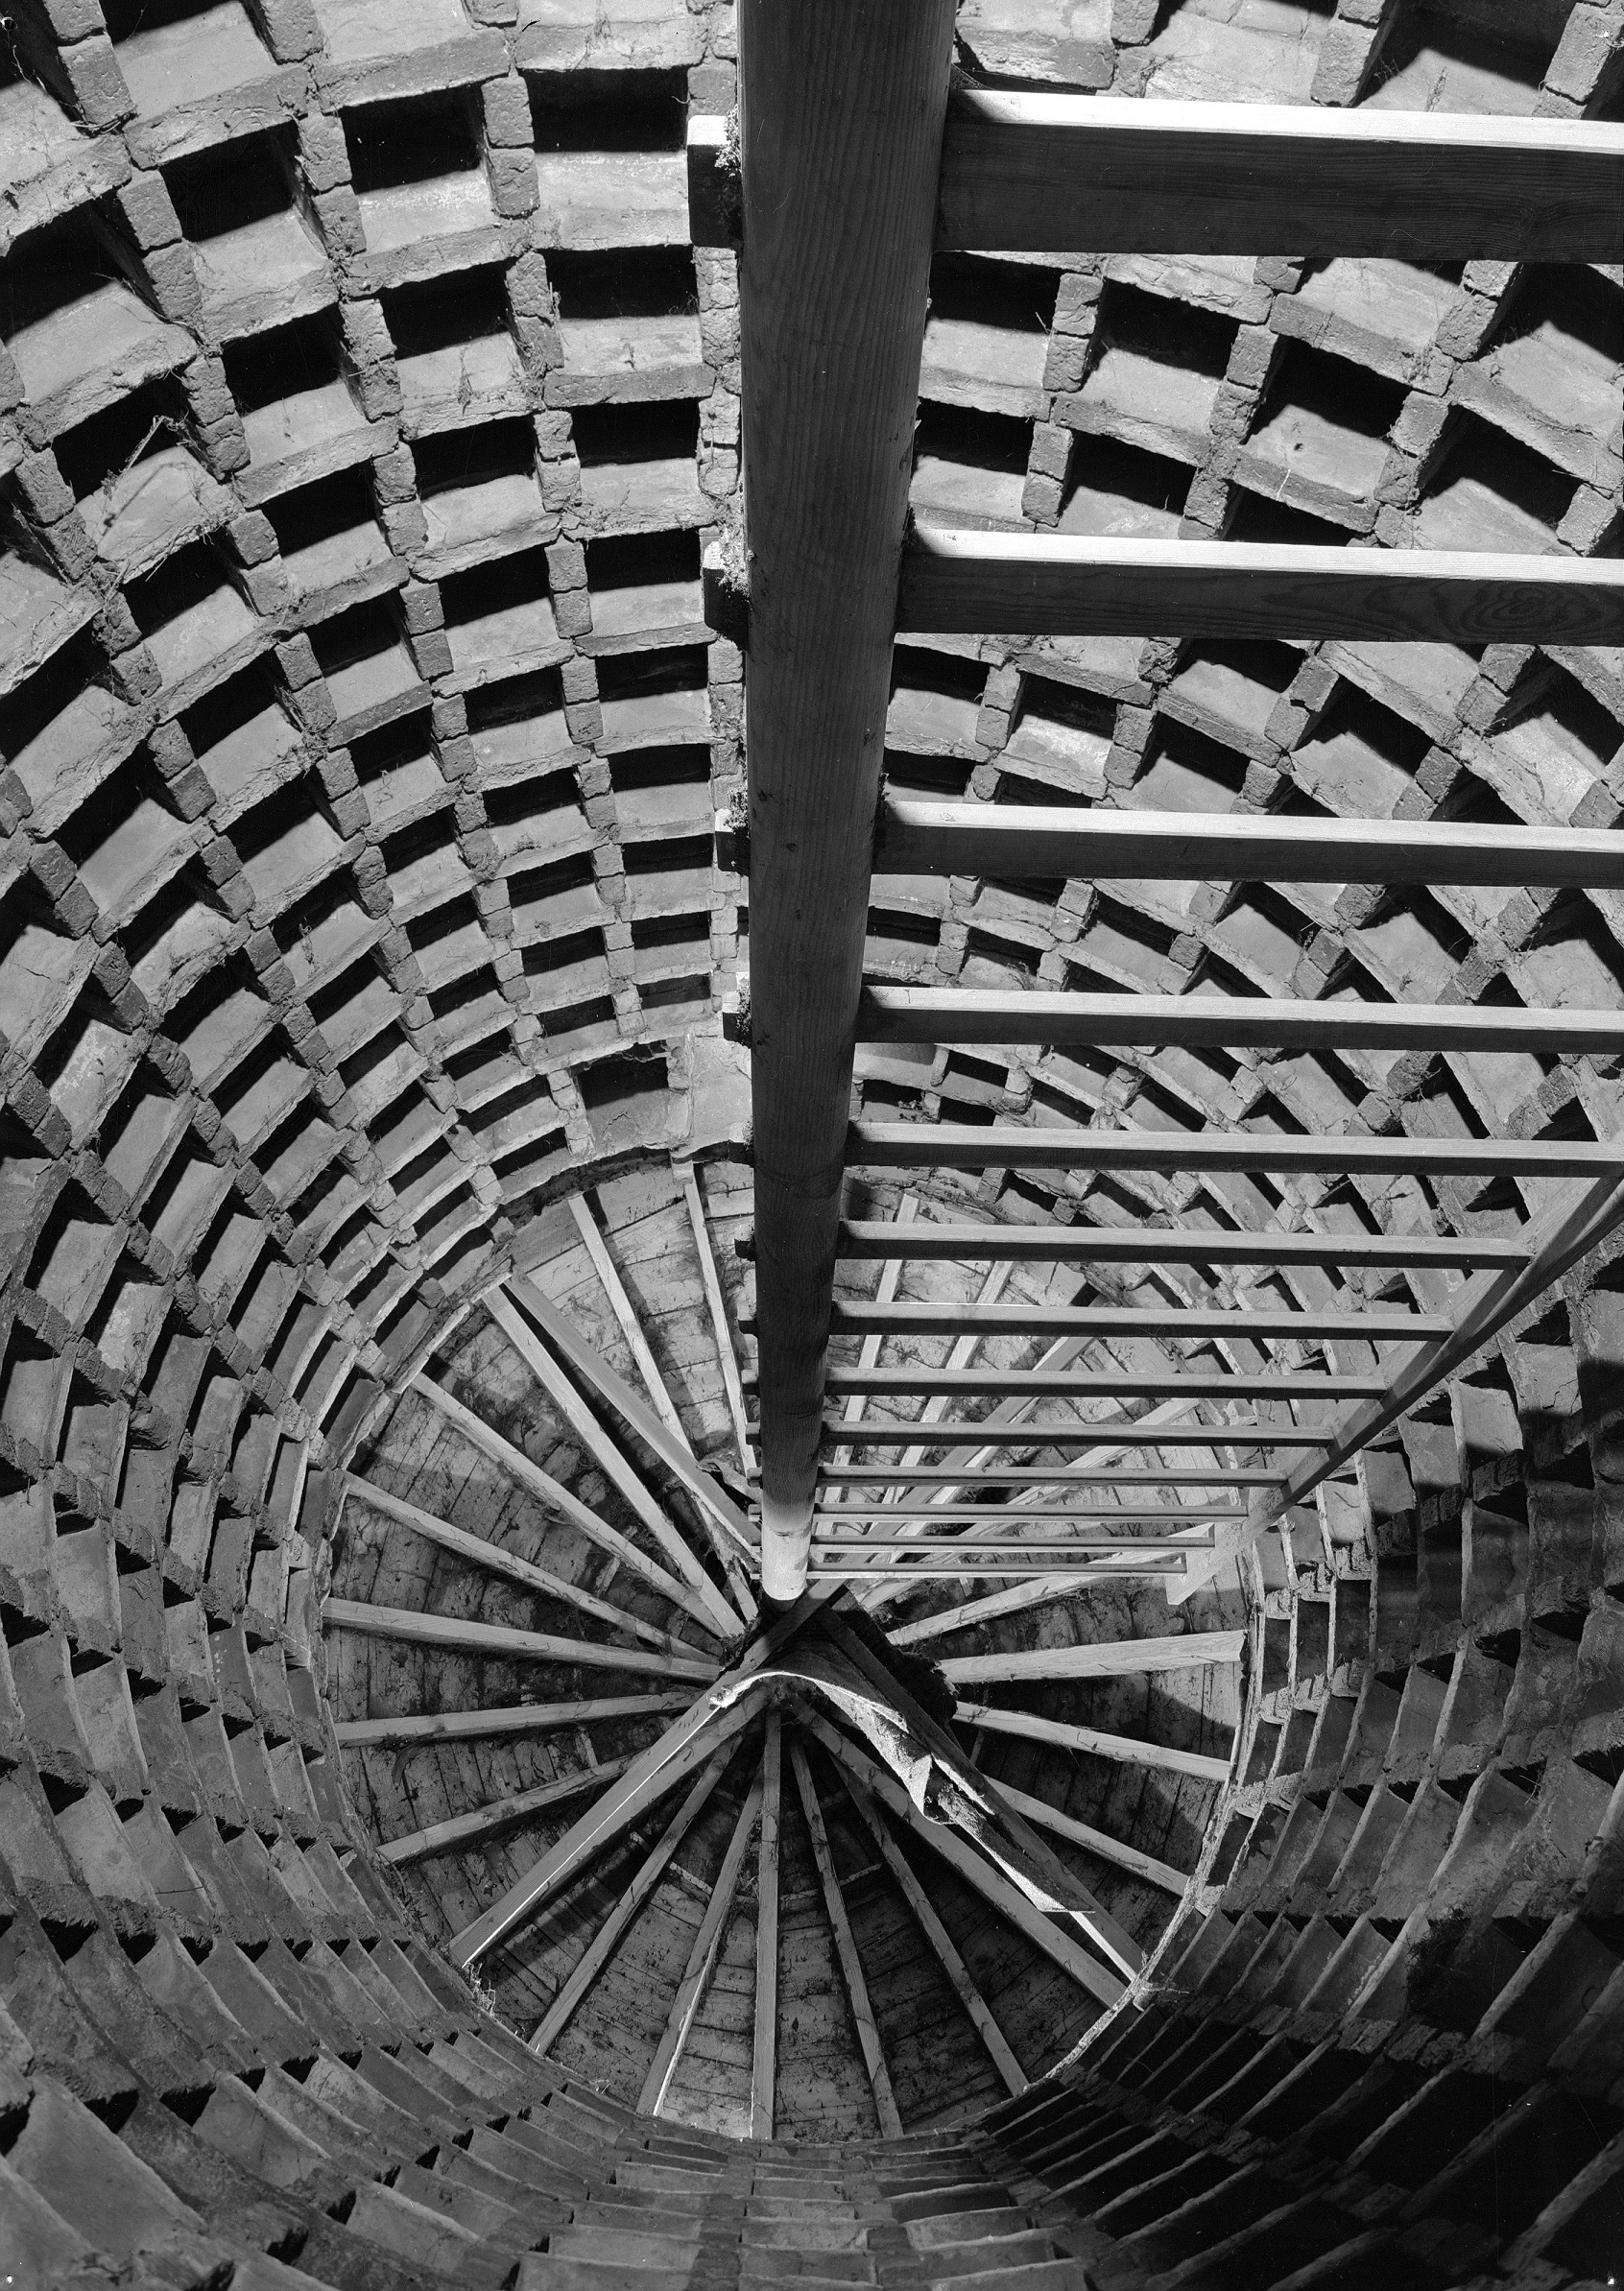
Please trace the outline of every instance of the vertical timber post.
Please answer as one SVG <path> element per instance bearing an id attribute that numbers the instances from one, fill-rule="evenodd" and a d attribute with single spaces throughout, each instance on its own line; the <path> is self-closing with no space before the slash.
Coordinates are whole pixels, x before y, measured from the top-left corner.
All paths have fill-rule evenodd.
<path id="1" fill-rule="evenodd" d="M 743 444 L 750 609 L 746 698 L 751 831 L 751 1007 L 764 1593 L 776 1605 L 795 1600 L 805 1584 L 860 983 L 953 29 L 954 0 L 741 0 L 739 29 L 741 84 Z"/>

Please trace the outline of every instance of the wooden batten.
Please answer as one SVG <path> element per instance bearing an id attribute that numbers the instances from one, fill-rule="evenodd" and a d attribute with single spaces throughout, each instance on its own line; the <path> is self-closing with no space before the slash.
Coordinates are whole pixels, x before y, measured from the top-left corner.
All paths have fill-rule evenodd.
<path id="1" fill-rule="evenodd" d="M 1182 1173 L 1271 1173 L 1340 1179 L 1349 1176 L 1579 1178 L 1624 1171 L 1624 1143 L 1591 1140 L 1532 1140 L 1461 1137 L 1378 1137 L 1356 1133 L 1324 1137 L 1250 1130 L 1233 1132 L 1052 1127 L 1003 1124 L 984 1126 L 862 1120 L 851 1125 L 847 1157 L 851 1165 L 901 1169 L 1049 1168 Z"/>
<path id="2" fill-rule="evenodd" d="M 1065 1748 L 1118 1762 L 1142 1765 L 1215 1783 L 1227 1781 L 1231 1770 L 1231 1760 L 1179 1750 L 1171 1746 L 1050 1719 L 976 1701 L 958 1703 L 954 1715 L 960 1724 Z M 924 1633 L 917 1627 L 893 1633 L 896 1643 L 912 1643 Z"/>
<path id="3" fill-rule="evenodd" d="M 910 1259 L 955 1263 L 992 1259 L 1005 1264 L 1130 1264 L 1362 1267 L 1483 1267 L 1524 1263 L 1527 1246 L 1517 1238 L 1323 1231 L 1229 1230 L 1217 1228 L 1097 1227 L 1080 1223 L 1042 1229 L 1003 1225 L 921 1224 L 900 1246 L 898 1253 Z M 844 1259 L 868 1260 L 886 1255 L 890 1226 L 871 1221 L 847 1220 L 840 1228 L 840 1253 Z"/>
<path id="4" fill-rule="evenodd" d="M 838 1879 L 813 1778 L 800 1741 L 791 1738 L 790 1758 L 841 1969 L 882 2133 L 887 2138 L 900 2138 L 903 2131 L 861 1966 Z"/>
<path id="5" fill-rule="evenodd" d="M 470 1653 L 623 1671 L 705 1683 L 716 1679 L 718 1664 L 696 1651 L 681 1655 L 661 1653 L 641 1647 L 623 1647 L 408 1610 L 329 1596 L 322 1610 L 323 1628 L 349 1630 L 408 1643 L 459 1650 Z"/>
<path id="6" fill-rule="evenodd" d="M 943 1676 L 954 1685 L 1111 1677 L 1153 1673 L 1240 1662 L 1245 1642 L 1244 1631 L 1228 1631 L 1093 1643 L 944 1659 L 941 1664 Z"/>

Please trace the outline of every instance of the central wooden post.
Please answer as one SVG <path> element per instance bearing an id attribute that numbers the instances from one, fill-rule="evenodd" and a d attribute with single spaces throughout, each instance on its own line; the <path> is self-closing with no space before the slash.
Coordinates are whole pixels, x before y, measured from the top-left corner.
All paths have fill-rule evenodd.
<path id="1" fill-rule="evenodd" d="M 954 0 L 740 0 L 744 480 L 751 608 L 746 697 L 751 830 L 751 984 L 764 1590 L 773 1603 L 796 1599 L 805 1582 L 863 953 L 951 48 Z"/>

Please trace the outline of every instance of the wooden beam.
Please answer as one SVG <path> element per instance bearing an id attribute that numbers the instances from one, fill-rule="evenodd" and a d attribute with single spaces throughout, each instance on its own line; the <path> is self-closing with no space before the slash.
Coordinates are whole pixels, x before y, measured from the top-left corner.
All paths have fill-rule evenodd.
<path id="1" fill-rule="evenodd" d="M 1018 1549 L 1113 1548 L 1127 1540 L 1143 1541 L 1136 1532 L 1141 1526 L 1182 1522 L 1190 1526 L 1244 1517 L 1244 1511 L 1231 1504 L 1210 1507 L 1168 1506 L 1153 1509 L 1103 1507 L 1063 1511 L 1041 1505 L 958 1506 L 896 1504 L 875 1515 L 838 1507 L 821 1508 L 816 1517 L 836 1527 L 855 1519 L 873 1519 L 872 1531 L 857 1535 L 819 1534 L 816 1544 L 818 1550 L 873 1550 L 894 1547 L 928 1552 L 938 1540 L 914 1530 L 885 1532 L 892 1520 L 982 1528 L 982 1535 L 962 1534 L 949 1539 L 954 1550 L 992 1542 Z M 1096 1530 L 1091 1534 L 1059 1533 L 1072 1522 Z M 1180 1540 L 1168 1533 L 1150 1540 L 1174 1542 Z M 1104 1532 L 1118 1526 L 1134 1534 Z"/>
<path id="2" fill-rule="evenodd" d="M 897 1844 L 872 1796 L 848 1769 L 841 1769 L 841 1778 L 888 1871 L 933 1950 L 949 1984 L 981 2039 L 1011 2094 L 1018 2095 L 1026 2089 L 1028 2081 L 938 1913 Z"/>
<path id="3" fill-rule="evenodd" d="M 695 1651 L 681 1656 L 583 1640 L 329 1596 L 322 1609 L 323 1625 L 421 1645 L 454 1649 L 494 1659 L 509 1658 L 608 1669 L 707 1683 L 717 1676 L 717 1663 Z"/>
<path id="4" fill-rule="evenodd" d="M 1116 1640 L 986 1656 L 944 1659 L 940 1667 L 951 1684 L 1019 1682 L 1036 1679 L 1083 1679 L 1157 1673 L 1240 1662 L 1246 1635 L 1242 1630 Z"/>
<path id="5" fill-rule="evenodd" d="M 657 2116 L 662 2112 L 670 2085 L 709 1982 L 734 1898 L 744 1859 L 761 1810 L 763 1781 L 759 1772 L 744 1802 L 710 1891 L 682 1976 L 636 2104 L 638 2113 Z"/>
<path id="6" fill-rule="evenodd" d="M 936 873 L 991 880 L 1043 878 L 1356 883 L 1363 885 L 1488 885 L 1624 889 L 1624 850 L 1614 830 L 1282 814 L 1172 812 L 982 802 L 945 802 L 888 793 L 881 803 L 875 874 Z M 1427 553 L 1413 553 L 1407 561 L 1427 563 Z"/>
<path id="7" fill-rule="evenodd" d="M 752 1127 L 764 1499 L 763 1590 L 772 1603 L 796 1598 L 803 1583 L 822 1417 L 827 1330 L 880 775 L 954 17 L 953 0 L 822 0 L 816 9 L 745 0 L 738 11 L 743 239 L 739 272 L 750 630 L 747 747 L 752 847 Z"/>
<path id="8" fill-rule="evenodd" d="M 666 1715 L 687 1708 L 691 1696 L 673 1692 L 607 1697 L 533 1705 L 496 1706 L 463 1711 L 442 1711 L 413 1716 L 392 1716 L 335 1722 L 335 1736 L 341 1748 L 398 1747 L 546 1731 L 556 1728 L 576 1727 L 612 1718 L 641 1719 Z"/>
<path id="9" fill-rule="evenodd" d="M 769 2141 L 773 2138 L 776 2102 L 776 2064 L 781 1796 L 781 1720 L 777 1709 L 768 1712 L 762 1761 L 762 1808 L 757 1868 L 757 1927 L 750 2137 Z"/>
<path id="10" fill-rule="evenodd" d="M 800 1740 L 791 1738 L 790 1756 L 843 1976 L 871 2085 L 881 2132 L 886 2138 L 901 2138 L 903 2131 L 829 1846 L 817 1794 Z"/>
<path id="11" fill-rule="evenodd" d="M 1310 1048 L 1323 1052 L 1387 1048 L 1436 1056 L 1450 1051 L 1616 1055 L 1624 1043 L 1624 1012 L 1612 1009 L 1318 1000 L 1206 994 L 1086 993 L 1040 989 L 1015 990 L 867 985 L 857 1014 L 858 1038 L 870 1042 L 971 1044 L 1040 1043 L 1057 1047 L 1133 1046 L 1151 1048 Z M 1019 1131 L 1004 1134 L 1006 1158 L 1013 1163 L 1019 1152 Z"/>
<path id="12" fill-rule="evenodd" d="M 1073 1467 L 981 1468 L 969 1471 L 951 1466 L 847 1466 L 826 1475 L 831 1486 L 838 1481 L 861 1486 L 893 1484 L 956 1490 L 973 1482 L 977 1488 L 1056 1489 L 1073 1490 L 1102 1486 L 1140 1490 L 1161 1486 L 1201 1488 L 1273 1486 L 1283 1477 L 1278 1468 L 1200 1467 L 1111 1468 L 1084 1470 Z"/>
<path id="13" fill-rule="evenodd" d="M 692 1616 L 713 1637 L 722 1635 L 706 1611 L 676 1577 L 593 1512 L 507 1439 L 421 1372 L 411 1380 L 410 1389 L 427 1400 L 524 1491 L 557 1513 L 587 1539 Z"/>
<path id="14" fill-rule="evenodd" d="M 840 1369 L 827 1372 L 830 1393 L 857 1391 L 878 1394 L 947 1393 L 956 1396 L 1022 1394 L 1075 1400 L 1089 1397 L 1223 1399 L 1254 1397 L 1310 1400 L 1371 1396 L 1386 1388 L 1382 1378 L 1312 1372 L 1140 1373 L 1132 1370 L 1075 1372 L 973 1370 L 960 1372 L 898 1367 L 871 1372 Z M 865 1429 L 862 1445 L 872 1444 L 872 1425 Z"/>
<path id="15" fill-rule="evenodd" d="M 1143 1765 L 1220 1784 L 1230 1778 L 1232 1760 L 1178 1750 L 1160 1743 L 1149 1742 L 977 1702 L 959 1702 L 955 1711 L 957 1721 L 987 1730 L 1059 1746 L 1123 1763 Z M 894 1643 L 909 1643 L 926 1635 L 923 1626 L 907 1626 L 891 1634 Z"/>
<path id="16" fill-rule="evenodd" d="M 1312 1175 L 1333 1180 L 1365 1174 L 1428 1180 L 1444 1177 L 1573 1179 L 1624 1169 L 1624 1150 L 1616 1143 L 1588 1140 L 1526 1140 L 1461 1137 L 1376 1137 L 1357 1133 L 1321 1137 L 1251 1129 L 1178 1133 L 1157 1130 L 859 1122 L 851 1125 L 847 1159 L 861 1167 L 973 1169 L 993 1168 Z"/>
<path id="17" fill-rule="evenodd" d="M 1000 1781 L 998 1786 L 1028 1819 L 1146 1882 L 1182 1897 L 1187 1887 L 1187 1876 L 1167 1864 L 1058 1810 L 1038 1798 Z"/>
<path id="18" fill-rule="evenodd" d="M 1001 1551 L 972 1545 L 966 1556 L 941 1560 L 882 1555 L 864 1561 L 854 1556 L 824 1558 L 815 1543 L 808 1572 L 808 1582 L 914 1584 L 936 1579 L 960 1581 L 991 1576 L 1003 1580 L 1039 1579 L 1045 1584 L 1076 1585 L 1080 1579 L 1109 1577 L 1177 1577 L 1185 1571 L 1183 1560 L 1163 1555 L 1134 1556 L 1133 1546 L 1122 1546 L 1069 1565 L 1051 1558 L 1027 1561 L 1019 1557 L 1019 1546 L 1003 1546 Z"/>
<path id="19" fill-rule="evenodd" d="M 1527 1246 L 1518 1238 L 1335 1231 L 1230 1230 L 1217 1228 L 1101 1227 L 1075 1222 L 1070 1226 L 922 1225 L 900 1247 L 908 1259 L 966 1263 L 991 1259 L 1009 1264 L 1131 1264 L 1364 1267 L 1487 1267 L 1524 1263 Z M 841 1223 L 839 1245 L 844 1259 L 870 1260 L 886 1253 L 882 1237 L 894 1230 L 888 1225 L 853 1220 Z"/>
<path id="20" fill-rule="evenodd" d="M 352 1496 L 490 1574 L 514 1582 L 538 1596 L 564 1602 L 616 1630 L 670 1653 L 691 1656 L 695 1651 L 657 1627 L 628 1612 L 505 1549 L 490 1539 L 466 1531 L 356 1475 L 347 1474 L 343 1485 L 345 1500 Z"/>
<path id="21" fill-rule="evenodd" d="M 896 1298 L 903 1269 L 903 1253 L 896 1248 L 881 1251 L 882 1261 L 874 1301 L 887 1303 Z M 917 1222 L 919 1206 L 919 1197 L 911 1193 L 902 1194 L 894 1219 L 875 1228 L 896 1242 L 899 1236 L 898 1229 L 909 1229 Z M 865 1338 L 860 1351 L 859 1365 L 871 1369 L 877 1366 L 884 1340 L 876 1335 Z M 843 1420 L 848 1424 L 861 1420 L 866 1407 L 865 1395 L 848 1396 L 843 1411 Z M 836 1467 L 843 1463 L 850 1450 L 843 1446 L 831 1462 Z"/>
<path id="22" fill-rule="evenodd" d="M 508 1795 L 380 1846 L 381 1857 L 397 1868 L 437 1854 L 471 1847 L 583 1795 L 602 1789 L 624 1772 L 631 1759 L 623 1757 L 580 1770 L 530 1790 Z"/>
<path id="23" fill-rule="evenodd" d="M 1103 2006 L 1113 2005 L 1125 1992 L 1124 1982 L 1087 1949 L 1063 1925 L 1040 1911 L 955 1828 L 920 1816 L 902 1785 L 888 1768 L 863 1751 L 816 1711 L 806 1711 L 802 1726 L 898 1820 L 905 1823 L 1009 1921 Z"/>
<path id="24" fill-rule="evenodd" d="M 991 1417 L 983 1420 L 943 1420 L 931 1427 L 931 1444 L 943 1446 L 986 1440 L 989 1432 L 1008 1434 L 998 1444 L 1013 1449 L 1092 1445 L 1104 1441 L 1132 1448 L 1178 1446 L 1232 1447 L 1325 1447 L 1335 1438 L 1331 1432 L 1299 1426 L 1284 1428 L 1246 1420 L 1145 1427 L 1133 1418 L 1059 1423 L 1024 1419 L 1005 1426 Z M 861 1444 L 866 1447 L 908 1447 L 919 1439 L 919 1423 L 870 1420 L 864 1426 Z"/>
<path id="25" fill-rule="evenodd" d="M 683 1427 L 648 1344 L 642 1326 L 609 1250 L 606 1237 L 582 1194 L 568 1195 L 568 1205 L 610 1307 L 651 1401 L 669 1433 L 683 1446 L 689 1446 Z"/>
<path id="26" fill-rule="evenodd" d="M 748 1474 L 755 1468 L 754 1453 L 748 1439 L 738 1364 L 708 1227 L 697 1166 L 690 1160 L 682 1164 L 684 1198 L 699 1260 L 703 1284 L 727 1400 L 742 1468 Z"/>
<path id="27" fill-rule="evenodd" d="M 565 1370 L 542 1343 L 517 1305 L 532 1309 L 533 1283 L 513 1283 L 518 1301 L 499 1291 L 487 1292 L 483 1301 L 572 1432 L 683 1579 L 679 1602 L 712 1633 L 728 1639 L 743 1630 L 743 1622 L 705 1573 L 674 1522 L 655 1497 L 635 1465 L 624 1453 L 581 1396 Z"/>
<path id="28" fill-rule="evenodd" d="M 1191 101 L 1145 102 L 960 88 L 954 95 L 943 145 L 938 245 L 948 249 L 1269 254 L 1290 251 L 1307 256 L 1375 255 L 1418 264 L 1480 257 L 1552 262 L 1615 262 L 1624 228 L 1624 133 L 1614 125 L 1571 120 Z"/>
<path id="29" fill-rule="evenodd" d="M 1309 1308 L 1271 1309 L 1181 1306 L 1147 1308 L 1108 1305 L 1066 1306 L 1031 1304 L 986 1306 L 948 1301 L 880 1304 L 836 1302 L 831 1311 L 832 1334 L 939 1335 L 962 1329 L 988 1336 L 1145 1337 L 1174 1342 L 1204 1337 L 1234 1341 L 1275 1339 L 1360 1341 L 1370 1343 L 1413 1341 L 1447 1333 L 1446 1316 L 1372 1308 L 1359 1312 L 1325 1312 Z"/>
<path id="30" fill-rule="evenodd" d="M 897 619 L 898 632 L 1052 635 L 1119 634 L 1212 639 L 1430 641 L 1463 645 L 1613 643 L 1624 612 L 1624 565 L 1616 560 L 1229 541 L 1133 540 L 919 527 L 903 560 Z"/>
<path id="31" fill-rule="evenodd" d="M 712 1756 L 656 1846 L 652 1849 L 570 1972 L 530 2040 L 531 2048 L 542 2057 L 549 2051 L 600 1975 L 621 1939 L 658 1882 L 688 1831 L 712 1794 L 734 1753 L 737 1744 L 729 1741 Z"/>
<path id="32" fill-rule="evenodd" d="M 636 1396 L 532 1280 L 516 1276 L 510 1285 L 554 1353 L 576 1376 L 592 1387 L 644 1444 L 649 1447 L 696 1506 L 718 1557 L 733 1571 L 728 1577 L 737 1597 L 741 1587 L 736 1573 L 739 1560 L 754 1561 L 755 1547 L 748 1520 L 729 1495 L 700 1464 L 684 1435 L 679 1438 L 645 1408 Z M 752 1600 L 748 1610 L 753 1620 Z"/>

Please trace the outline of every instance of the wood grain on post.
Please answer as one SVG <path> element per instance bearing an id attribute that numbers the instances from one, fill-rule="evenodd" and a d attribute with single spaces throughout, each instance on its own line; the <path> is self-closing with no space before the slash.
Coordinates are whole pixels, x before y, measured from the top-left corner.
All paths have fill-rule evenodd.
<path id="1" fill-rule="evenodd" d="M 743 435 L 750 596 L 747 727 L 752 846 L 752 1054 L 764 1514 L 763 1589 L 771 1602 L 795 1599 L 804 1581 L 871 872 L 954 16 L 953 0 L 824 0 L 815 8 L 742 0 L 738 28 L 741 77 Z"/>

